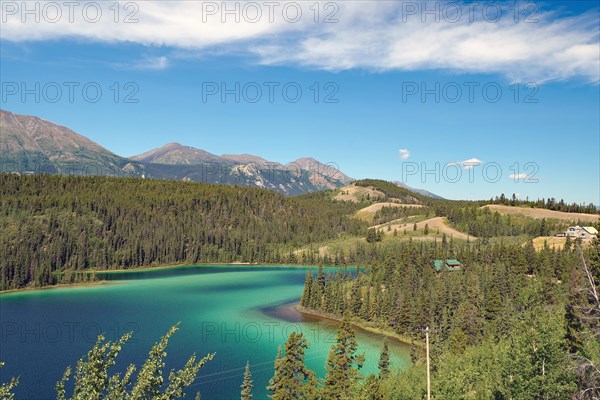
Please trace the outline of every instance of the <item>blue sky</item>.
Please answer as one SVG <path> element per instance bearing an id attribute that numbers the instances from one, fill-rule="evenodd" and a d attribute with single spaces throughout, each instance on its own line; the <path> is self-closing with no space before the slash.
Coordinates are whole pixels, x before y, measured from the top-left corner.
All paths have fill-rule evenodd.
<path id="1" fill-rule="evenodd" d="M 216 153 L 252 153 L 283 164 L 305 155 L 336 164 L 351 177 L 401 180 L 449 198 L 488 198 L 502 193 L 517 193 L 520 197 L 564 197 L 568 201 L 600 203 L 600 115 L 598 46 L 598 2 L 519 3 L 518 22 L 515 22 L 514 3 L 498 3 L 503 17 L 492 22 L 495 9 L 486 9 L 487 14 L 473 5 L 473 20 L 463 16 L 456 21 L 441 12 L 451 12 L 449 2 L 429 2 L 440 7 L 439 20 L 425 14 L 420 2 L 336 2 L 338 9 L 319 2 L 320 12 L 316 23 L 312 2 L 302 2 L 303 18 L 295 24 L 275 15 L 273 23 L 264 16 L 258 23 L 244 23 L 251 16 L 241 14 L 241 22 L 221 21 L 221 11 L 209 7 L 220 2 L 136 2 L 137 10 L 120 10 L 117 24 L 111 10 L 103 9 L 103 18 L 94 24 L 80 17 L 76 10 L 73 23 L 64 19 L 48 24 L 55 16 L 40 3 L 40 21 L 2 4 L 1 107 L 16 113 L 35 115 L 71 128 L 120 155 L 131 156 L 174 141 Z M 134 11 L 139 22 L 125 25 L 122 20 L 127 12 Z M 338 22 L 326 24 L 322 20 L 331 13 Z M 222 85 L 238 94 L 221 95 Z M 292 102 L 298 87 L 303 91 L 297 102 Z M 69 99 L 68 85 L 74 85 L 73 99 Z M 94 103 L 96 87 L 103 91 Z M 23 96 L 23 86 L 34 92 Z M 87 84 L 87 100 L 82 88 Z"/>

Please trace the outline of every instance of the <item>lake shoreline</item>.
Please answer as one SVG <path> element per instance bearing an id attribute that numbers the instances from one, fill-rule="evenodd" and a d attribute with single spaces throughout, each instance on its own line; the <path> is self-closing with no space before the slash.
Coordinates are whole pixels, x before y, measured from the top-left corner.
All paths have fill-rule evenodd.
<path id="1" fill-rule="evenodd" d="M 367 332 L 386 336 L 392 340 L 396 341 L 405 345 L 415 346 L 420 348 L 424 347 L 423 343 L 406 337 L 392 331 L 367 325 L 353 318 L 350 321 L 351 325 Z M 293 307 L 300 314 L 309 316 L 313 318 L 342 322 L 341 318 L 328 314 L 318 312 L 301 306 L 300 303 L 296 303 Z"/>
<path id="2" fill-rule="evenodd" d="M 91 287 L 112 284 L 117 283 L 106 280 L 99 280 L 97 281 L 86 282 L 70 283 L 63 283 L 59 284 L 36 287 L 27 287 L 5 290 L 0 292 L 0 296 L 4 294 L 11 294 L 25 292 L 31 292 L 47 290 L 60 289 L 66 288 Z"/>
<path id="3" fill-rule="evenodd" d="M 233 266 L 270 266 L 293 267 L 318 267 L 314 265 L 286 264 L 276 263 L 266 263 L 236 262 L 224 263 L 214 262 L 210 263 L 201 263 L 191 264 L 185 263 L 135 267 L 126 269 L 97 270 L 67 271 L 72 273 L 76 272 L 88 275 L 122 273 L 132 273 L 153 271 L 184 267 L 224 266 L 230 265 Z M 84 282 L 64 283 L 35 287 L 30 286 L 0 291 L 0 296 L 4 294 L 9 294 L 21 292 L 31 292 L 39 290 L 82 287 L 110 284 L 115 283 L 107 280 L 98 280 L 94 281 Z M 56 272 L 56 274 L 67 272 L 66 270 L 61 272 Z M 337 267 L 342 268 L 341 266 L 327 266 L 330 267 Z M 356 268 L 350 266 L 347 268 Z"/>

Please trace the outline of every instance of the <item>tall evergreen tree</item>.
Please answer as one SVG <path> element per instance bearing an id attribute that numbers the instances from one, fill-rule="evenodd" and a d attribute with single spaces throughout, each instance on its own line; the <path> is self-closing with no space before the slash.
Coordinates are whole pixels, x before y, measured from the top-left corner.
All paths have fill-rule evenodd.
<path id="1" fill-rule="evenodd" d="M 387 335 L 384 339 L 382 347 L 380 354 L 380 357 L 378 365 L 379 369 L 379 379 L 385 379 L 389 376 L 390 370 L 390 357 L 388 341 Z"/>
<path id="2" fill-rule="evenodd" d="M 272 393 L 268 396 L 274 400 L 311 399 L 316 399 L 316 381 L 314 372 L 309 370 L 304 363 L 305 352 L 310 346 L 302 333 L 292 332 L 288 338 L 283 355 L 279 351 L 275 364 L 275 373 L 267 388 Z"/>
<path id="3" fill-rule="evenodd" d="M 568 289 L 567 300 L 565 306 L 565 332 L 566 346 L 568 351 L 573 354 L 579 353 L 583 347 L 583 332 L 584 328 L 581 313 L 583 305 L 587 304 L 585 293 L 583 289 L 584 283 L 582 272 L 576 268 L 572 272 L 568 284 Z"/>
<path id="4" fill-rule="evenodd" d="M 274 376 L 269 380 L 269 384 L 267 387 L 268 390 L 273 391 L 277 389 L 279 385 L 283 375 L 282 368 L 282 360 L 283 356 L 282 352 L 282 348 L 280 345 L 278 349 L 274 364 Z"/>
<path id="5" fill-rule="evenodd" d="M 327 400 L 344 399 L 350 397 L 350 389 L 360 376 L 359 371 L 365 359 L 363 354 L 356 354 L 357 348 L 358 347 L 354 331 L 351 327 L 348 316 L 346 315 L 339 327 L 337 333 L 336 344 L 332 346 L 326 361 L 326 368 L 327 372 L 322 389 L 321 395 L 323 400 Z"/>
<path id="6" fill-rule="evenodd" d="M 322 291 L 325 289 L 326 281 L 323 265 L 320 265 L 318 269 L 317 278 L 317 282 L 320 289 Z"/>
<path id="7" fill-rule="evenodd" d="M 305 279 L 305 283 L 303 293 L 301 298 L 301 302 L 300 304 L 304 307 L 310 307 L 311 303 L 312 292 L 313 284 L 313 275 L 311 272 L 307 272 L 306 275 Z"/>
<path id="8" fill-rule="evenodd" d="M 250 370 L 250 366 L 249 361 L 248 361 L 245 368 L 244 378 L 243 382 L 241 386 L 241 400 L 251 400 L 253 399 L 252 390 L 254 386 L 253 385 L 252 376 Z"/>

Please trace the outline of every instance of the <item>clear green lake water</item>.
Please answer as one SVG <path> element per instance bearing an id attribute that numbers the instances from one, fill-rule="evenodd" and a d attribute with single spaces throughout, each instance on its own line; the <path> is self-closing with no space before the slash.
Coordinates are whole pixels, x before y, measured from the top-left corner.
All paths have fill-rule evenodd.
<path id="1" fill-rule="evenodd" d="M 55 397 L 54 386 L 68 365 L 72 365 L 92 347 L 99 333 L 104 333 L 107 339 L 114 340 L 127 331 L 134 331 L 133 339 L 123 347 L 113 371 L 123 371 L 131 362 L 140 366 L 153 343 L 173 325 L 180 321 L 180 330 L 172 337 L 167 351 L 165 375 L 172 369 L 179 369 L 192 352 L 200 356 L 216 351 L 216 357 L 202 369 L 196 382 L 187 392 L 190 398 L 199 390 L 204 400 L 238 400 L 246 360 L 250 361 L 255 387 L 255 399 L 267 399 L 266 385 L 273 373 L 273 363 L 278 348 L 292 331 L 302 331 L 311 344 L 305 363 L 321 377 L 325 377 L 324 365 L 329 348 L 335 340 L 336 322 L 319 320 L 301 315 L 292 306 L 301 296 L 305 273 L 313 267 L 250 266 L 227 265 L 179 267 L 148 271 L 103 274 L 112 284 L 17 292 L 0 295 L 0 360 L 5 362 L 1 378 L 4 383 L 12 376 L 20 376 L 20 383 L 16 390 L 17 399 L 49 399 Z M 377 363 L 383 337 L 359 330 L 357 334 L 360 349 L 366 356 L 365 373 L 377 372 Z M 410 347 L 391 341 L 392 364 L 394 368 L 405 368 L 409 362 Z"/>

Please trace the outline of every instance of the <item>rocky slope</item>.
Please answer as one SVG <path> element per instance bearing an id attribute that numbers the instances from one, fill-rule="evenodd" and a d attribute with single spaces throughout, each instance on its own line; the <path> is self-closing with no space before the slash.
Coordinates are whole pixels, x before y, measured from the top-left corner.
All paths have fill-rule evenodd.
<path id="1" fill-rule="evenodd" d="M 0 109 L 0 171 L 20 173 L 55 173 L 69 175 L 91 175 L 124 176 L 231 184 L 260 187 L 291 195 L 339 187 L 353 180 L 332 165 L 322 163 L 312 158 L 302 158 L 285 165 L 267 160 L 251 154 L 228 154 L 219 156 L 200 149 L 173 143 L 130 157 L 123 157 L 115 154 L 89 139 L 67 128 L 34 116 L 19 115 Z"/>

